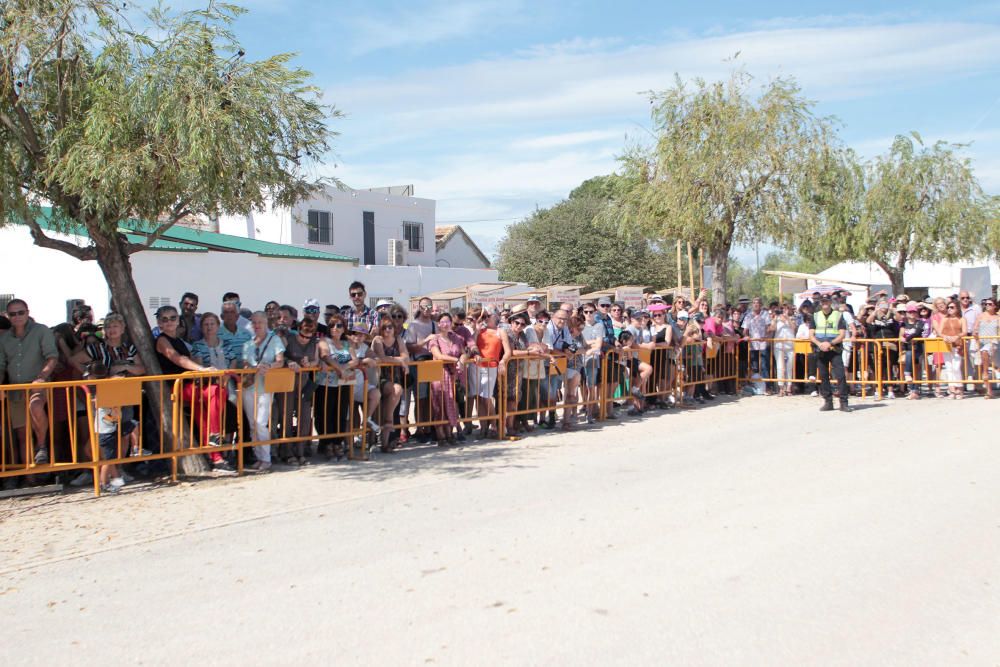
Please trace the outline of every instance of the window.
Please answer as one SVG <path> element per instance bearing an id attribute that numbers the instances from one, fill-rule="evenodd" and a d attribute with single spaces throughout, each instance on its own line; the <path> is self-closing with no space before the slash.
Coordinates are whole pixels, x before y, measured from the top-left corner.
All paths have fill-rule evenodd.
<path id="1" fill-rule="evenodd" d="M 170 297 L 162 296 L 149 296 L 148 299 L 148 304 L 150 309 L 154 311 L 163 306 L 167 306 L 171 305 L 171 301 Z"/>
<path id="2" fill-rule="evenodd" d="M 10 301 L 12 301 L 16 296 L 12 293 L 6 293 L 4 294 L 0 294 L 0 311 L 6 311 L 6 308 Z"/>
<path id="3" fill-rule="evenodd" d="M 404 237 L 408 243 L 408 249 L 411 251 L 422 252 L 424 248 L 423 231 L 423 223 L 415 222 L 403 222 L 404 232 Z"/>
<path id="4" fill-rule="evenodd" d="M 310 210 L 308 213 L 308 242 L 312 244 L 332 244 L 332 234 L 330 216 L 329 211 L 316 211 Z"/>

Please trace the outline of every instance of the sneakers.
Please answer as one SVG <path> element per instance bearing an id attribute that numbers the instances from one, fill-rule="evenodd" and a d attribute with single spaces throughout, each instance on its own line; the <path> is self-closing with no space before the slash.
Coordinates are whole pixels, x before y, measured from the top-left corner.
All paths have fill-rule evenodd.
<path id="1" fill-rule="evenodd" d="M 212 472 L 227 474 L 235 474 L 236 471 L 230 463 L 224 459 L 221 458 L 211 463 Z"/>
<path id="2" fill-rule="evenodd" d="M 113 477 L 109 482 L 108 486 L 118 489 L 122 488 L 125 484 L 125 480 L 121 477 Z"/>
<path id="3" fill-rule="evenodd" d="M 116 494 L 120 491 L 122 487 L 118 486 L 118 487 L 109 484 L 101 486 L 101 492 L 108 494 Z"/>
<path id="4" fill-rule="evenodd" d="M 147 449 L 141 449 L 138 447 L 133 447 L 130 451 L 129 456 L 132 457 L 144 456 L 148 456 L 152 455 L 152 451 Z"/>
<path id="5" fill-rule="evenodd" d="M 373 419 L 369 417 L 366 421 L 368 427 L 374 434 L 378 438 L 381 434 L 381 428 Z"/>
<path id="6" fill-rule="evenodd" d="M 815 390 L 810 393 L 811 398 L 812 397 L 818 397 L 819 395 L 818 391 Z"/>
<path id="7" fill-rule="evenodd" d="M 887 399 L 890 400 L 894 400 L 896 397 L 893 391 L 889 390 L 887 394 Z"/>
<path id="8" fill-rule="evenodd" d="M 84 471 L 69 482 L 69 486 L 76 488 L 84 486 L 93 482 L 93 476 L 91 471 Z"/>
<path id="9" fill-rule="evenodd" d="M 35 453 L 34 460 L 35 465 L 39 465 L 48 464 L 50 460 L 49 457 L 49 453 L 47 448 L 41 448 Z"/>

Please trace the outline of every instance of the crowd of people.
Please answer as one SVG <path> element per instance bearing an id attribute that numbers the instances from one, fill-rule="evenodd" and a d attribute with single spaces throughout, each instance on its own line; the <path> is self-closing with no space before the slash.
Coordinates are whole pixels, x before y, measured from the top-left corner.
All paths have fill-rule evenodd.
<path id="1" fill-rule="evenodd" d="M 740 380 L 748 380 L 746 391 L 783 396 L 808 393 L 823 397 L 823 409 L 832 409 L 834 395 L 848 411 L 849 382 L 881 377 L 888 397 L 965 396 L 964 382 L 974 378 L 991 399 L 998 358 L 998 313 L 993 297 L 976 304 L 964 290 L 953 298 L 920 301 L 876 295 L 856 314 L 843 293 L 814 294 L 798 306 L 741 297 L 732 305 L 710 305 L 705 292 L 692 301 L 682 296 L 648 294 L 633 308 L 608 298 L 546 310 L 538 296 L 510 308 L 439 309 L 429 298 L 419 299 L 413 312 L 387 299 L 370 306 L 364 284 L 355 281 L 348 288 L 350 304 L 321 306 L 317 299 L 306 300 L 301 309 L 271 300 L 257 312 L 244 307 L 237 292 L 225 293 L 218 312 L 202 311 L 198 295 L 182 294 L 178 308 L 163 305 L 155 312 L 155 355 L 162 374 L 216 373 L 181 382 L 180 397 L 190 418 L 195 444 L 206 447 L 213 471 L 234 475 L 233 457 L 226 447 L 236 441 L 241 410 L 246 441 L 254 443 L 249 471 L 268 472 L 276 458 L 288 466 L 304 465 L 318 456 L 341 459 L 360 429 L 362 440 L 389 454 L 413 440 L 447 446 L 474 436 L 488 438 L 558 428 L 571 431 L 581 424 L 654 410 L 699 406 L 723 393 L 735 394 Z M 100 460 L 122 461 L 161 449 L 134 408 L 87 410 L 86 395 L 43 390 L 48 381 L 147 375 L 147 368 L 130 339 L 122 316 L 112 311 L 98 327 L 89 306 L 76 307 L 69 322 L 50 328 L 34 321 L 25 300 L 12 299 L 0 321 L 0 382 L 40 386 L 2 393 L 5 460 L 8 464 L 90 461 L 88 433 L 97 437 Z M 99 467 L 99 485 L 107 492 L 118 492 L 130 477 L 129 467 L 110 464 Z M 271 370 L 283 367 L 296 371 L 290 391 L 272 392 L 265 381 Z M 416 366 L 427 359 L 440 361 L 440 375 L 422 382 Z M 72 485 L 93 483 L 89 471 L 75 476 Z M 941 341 L 940 349 L 924 349 L 930 339 Z M 19 478 L 5 477 L 8 488 Z"/>

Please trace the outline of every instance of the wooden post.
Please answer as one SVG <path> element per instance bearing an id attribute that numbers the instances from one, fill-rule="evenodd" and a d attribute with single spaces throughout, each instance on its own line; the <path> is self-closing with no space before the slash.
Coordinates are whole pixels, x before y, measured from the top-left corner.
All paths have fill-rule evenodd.
<path id="1" fill-rule="evenodd" d="M 676 254 L 677 256 L 677 271 L 676 284 L 678 288 L 682 287 L 683 283 L 682 260 L 682 242 L 679 240 L 677 240 Z"/>
<path id="2" fill-rule="evenodd" d="M 698 277 L 699 293 L 704 290 L 704 256 L 703 249 L 699 248 L 698 252 L 699 264 L 699 272 Z"/>
<path id="3" fill-rule="evenodd" d="M 691 297 L 691 302 L 693 303 L 696 297 L 694 292 L 695 288 L 695 278 L 693 272 L 693 255 L 691 243 L 687 242 L 687 249 L 688 263 Z"/>

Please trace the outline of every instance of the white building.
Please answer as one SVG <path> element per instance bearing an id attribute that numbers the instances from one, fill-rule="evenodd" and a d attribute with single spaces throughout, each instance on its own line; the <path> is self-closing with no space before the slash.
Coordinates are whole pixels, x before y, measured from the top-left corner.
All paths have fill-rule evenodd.
<path id="1" fill-rule="evenodd" d="M 489 268 L 491 263 L 461 226 L 437 226 L 435 234 L 436 258 L 435 263 L 438 267 L 451 268 Z"/>
<path id="2" fill-rule="evenodd" d="M 496 269 L 441 268 L 430 265 L 400 266 L 375 265 L 359 266 L 355 256 L 321 251 L 314 244 L 291 245 L 176 226 L 167 231 L 152 249 L 131 256 L 134 279 L 149 317 L 160 304 L 178 305 L 182 293 L 190 291 L 200 295 L 200 310 L 218 312 L 223 292 L 237 291 L 246 307 L 259 310 L 271 299 L 301 308 L 307 298 L 316 298 L 323 304 L 349 304 L 348 285 L 356 279 L 366 284 L 370 302 L 386 297 L 406 306 L 412 297 L 475 283 L 498 282 Z M 67 301 L 81 299 L 93 307 L 98 319 L 110 309 L 110 292 L 96 262 L 82 262 L 59 251 L 40 248 L 33 243 L 27 226 L 10 225 L 0 228 L 0 306 L 13 297 L 26 299 L 35 320 L 50 326 L 67 320 Z M 90 243 L 85 234 L 59 234 L 49 230 L 48 235 L 84 246 Z"/>
<path id="3" fill-rule="evenodd" d="M 934 263 L 915 261 L 907 264 L 904 276 L 906 291 L 910 297 L 921 298 L 927 295 L 933 297 L 953 295 L 963 288 L 963 270 L 966 270 L 966 281 L 969 281 L 969 269 L 989 268 L 989 287 L 994 290 L 1000 281 L 1000 267 L 996 262 L 974 261 Z M 877 290 L 883 288 L 891 289 L 889 276 L 876 263 L 862 262 L 841 262 L 817 274 L 821 282 L 842 283 L 849 285 L 875 286 Z M 987 289 L 984 285 L 978 289 L 970 287 L 973 292 L 982 292 Z M 988 294 L 975 293 L 974 297 L 978 299 L 985 298 Z"/>
<path id="4" fill-rule="evenodd" d="M 225 234 L 289 245 L 358 258 L 360 265 L 401 265 L 455 268 L 489 268 L 489 262 L 464 231 L 442 262 L 438 262 L 438 248 L 436 242 L 436 201 L 413 196 L 412 186 L 364 189 L 340 189 L 329 186 L 291 208 L 273 207 L 244 216 L 227 216 L 220 218 L 218 231 Z"/>

